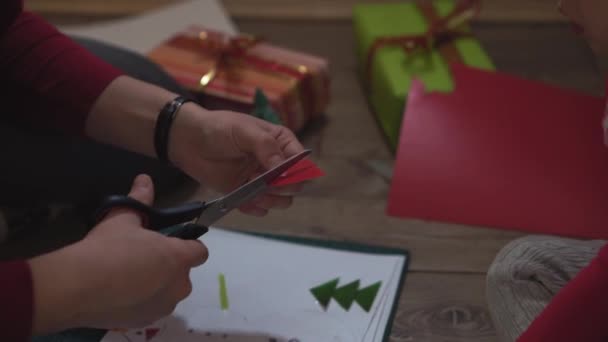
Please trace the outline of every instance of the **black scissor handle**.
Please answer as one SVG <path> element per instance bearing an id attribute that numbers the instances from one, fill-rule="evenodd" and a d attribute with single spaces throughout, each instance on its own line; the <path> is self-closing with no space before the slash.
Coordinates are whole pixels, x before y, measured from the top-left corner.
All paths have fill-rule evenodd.
<path id="1" fill-rule="evenodd" d="M 139 213 L 145 221 L 144 226 L 149 229 L 160 230 L 173 226 L 186 223 L 199 217 L 204 210 L 206 206 L 204 202 L 193 202 L 170 208 L 157 209 L 147 205 L 128 196 L 120 195 L 114 195 L 106 198 L 98 208 L 95 214 L 95 224 L 100 222 L 111 210 L 124 208 L 133 210 Z"/>
<path id="2" fill-rule="evenodd" d="M 173 226 L 167 229 L 161 230 L 161 233 L 167 236 L 179 238 L 185 240 L 197 240 L 203 235 L 208 232 L 208 228 L 200 225 L 191 223 L 186 224 L 177 226 Z"/>

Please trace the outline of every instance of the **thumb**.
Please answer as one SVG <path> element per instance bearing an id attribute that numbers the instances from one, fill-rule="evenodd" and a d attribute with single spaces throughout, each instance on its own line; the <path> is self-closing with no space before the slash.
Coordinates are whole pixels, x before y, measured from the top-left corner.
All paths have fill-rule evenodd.
<path id="1" fill-rule="evenodd" d="M 152 180 L 148 175 L 142 174 L 136 177 L 133 182 L 130 192 L 128 196 L 143 203 L 147 205 L 152 205 L 154 200 L 154 188 Z"/>
<path id="2" fill-rule="evenodd" d="M 154 200 L 154 187 L 151 179 L 148 175 L 142 174 L 135 178 L 128 196 L 147 205 L 151 205 Z M 118 208 L 111 211 L 106 218 L 119 218 L 125 222 L 126 222 L 138 225 L 142 225 L 144 220 L 140 213 L 129 209 Z"/>
<path id="3" fill-rule="evenodd" d="M 254 155 L 259 163 L 267 170 L 274 167 L 284 160 L 284 157 L 278 142 L 268 131 L 256 125 L 241 126 L 239 134 L 236 135 L 237 142 L 237 146 L 240 146 L 242 151 Z"/>
<path id="4" fill-rule="evenodd" d="M 200 266 L 205 263 L 209 256 L 208 248 L 199 240 L 183 240 L 179 238 L 175 238 L 171 237 L 169 241 L 174 246 L 174 250 L 180 257 L 184 264 L 191 268 L 192 267 Z"/>

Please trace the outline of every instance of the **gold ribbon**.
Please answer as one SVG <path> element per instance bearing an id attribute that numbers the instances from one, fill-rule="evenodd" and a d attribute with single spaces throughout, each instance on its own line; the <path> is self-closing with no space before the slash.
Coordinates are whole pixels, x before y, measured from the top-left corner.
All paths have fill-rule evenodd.
<path id="1" fill-rule="evenodd" d="M 208 31 L 199 31 L 197 39 L 201 44 L 201 48 L 216 55 L 214 66 L 200 78 L 199 83 L 200 88 L 203 89 L 208 86 L 217 77 L 220 70 L 230 70 L 230 63 L 233 61 L 241 62 L 267 72 L 273 72 L 291 78 L 294 84 L 301 81 L 303 83 L 297 87 L 300 93 L 299 95 L 305 116 L 312 116 L 315 105 L 315 84 L 313 79 L 310 75 L 310 69 L 304 65 L 288 64 L 249 53 L 252 48 L 264 40 L 260 38 L 252 35 L 247 35 L 243 34 L 228 38 L 220 33 Z M 287 118 L 289 127 L 292 118 Z"/>
<path id="2" fill-rule="evenodd" d="M 223 35 L 205 31 L 201 31 L 197 38 L 203 43 L 202 47 L 208 51 L 216 52 L 216 63 L 206 74 L 202 76 L 199 83 L 201 87 L 205 87 L 209 85 L 217 75 L 220 69 L 226 67 L 230 60 L 237 60 L 264 70 L 277 72 L 291 76 L 299 79 L 307 75 L 309 71 L 307 67 L 303 65 L 291 65 L 277 61 L 249 54 L 249 50 L 262 41 L 259 37 L 243 34 L 226 39 Z"/>

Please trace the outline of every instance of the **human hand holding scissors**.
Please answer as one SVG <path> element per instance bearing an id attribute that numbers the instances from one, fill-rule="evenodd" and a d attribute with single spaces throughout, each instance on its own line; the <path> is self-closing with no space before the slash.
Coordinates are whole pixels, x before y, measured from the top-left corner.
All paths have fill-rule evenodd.
<path id="1" fill-rule="evenodd" d="M 146 228 L 163 232 L 168 236 L 195 240 L 207 232 L 208 228 L 231 211 L 240 207 L 272 187 L 272 182 L 300 161 L 310 154 L 311 150 L 305 150 L 297 154 L 224 196 L 208 202 L 197 201 L 166 209 L 156 209 L 128 196 L 119 195 L 107 198 L 99 208 L 95 216 L 97 222 L 101 221 L 109 211 L 120 208 L 133 210 L 139 213 L 143 220 L 143 224 Z"/>

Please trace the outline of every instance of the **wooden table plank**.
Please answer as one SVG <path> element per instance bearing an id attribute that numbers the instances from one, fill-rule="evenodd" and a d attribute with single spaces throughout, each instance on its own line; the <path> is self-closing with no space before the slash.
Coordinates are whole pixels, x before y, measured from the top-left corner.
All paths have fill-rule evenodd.
<path id="1" fill-rule="evenodd" d="M 222 2 L 230 15 L 241 18 L 278 19 L 291 19 L 324 20 L 349 19 L 352 15 L 352 8 L 356 3 L 385 2 L 399 2 L 405 0 L 386 0 L 382 1 L 358 0 L 310 0 L 306 1 L 296 0 L 223 0 Z M 108 16 L 120 16 L 131 15 L 159 8 L 182 0 L 133 0 L 129 1 L 117 0 L 26 0 L 27 8 L 49 15 L 78 15 L 103 17 Z M 499 0 L 486 0 L 482 11 L 478 20 L 496 22 L 563 22 L 564 18 L 556 11 L 556 0 L 513 0 L 509 1 Z"/>
<path id="2" fill-rule="evenodd" d="M 500 248 L 513 239 L 521 235 L 516 232 L 412 220 L 404 220 L 385 216 L 385 202 L 381 200 L 332 199 L 320 197 L 299 196 L 289 210 L 274 211 L 264 218 L 255 218 L 239 213 L 232 213 L 219 222 L 218 226 L 241 230 L 266 232 L 333 240 L 355 242 L 408 249 L 412 254 L 412 269 L 422 271 L 455 272 L 471 272 L 484 273 Z"/>
<path id="3" fill-rule="evenodd" d="M 233 16 L 241 18 L 269 18 L 292 19 L 351 19 L 353 6 L 359 3 L 403 2 L 404 0 L 377 1 L 369 0 L 310 0 L 306 1 L 294 0 L 223 0 L 224 5 Z M 479 18 L 480 21 L 503 22 L 564 22 L 563 18 L 556 9 L 556 0 L 539 0 L 535 1 L 517 0 L 506 1 L 502 0 L 484 0 L 483 8 Z"/>
<path id="4" fill-rule="evenodd" d="M 390 342 L 437 342 L 441 341 L 460 342 L 494 342 L 498 341 L 493 323 L 487 309 L 485 297 L 485 281 L 483 275 L 461 274 L 412 273 L 408 275 L 395 319 Z"/>
<path id="5" fill-rule="evenodd" d="M 498 70 L 519 76 L 550 83 L 555 85 L 574 88 L 593 94 L 600 94 L 603 87 L 603 81 L 599 72 L 597 57 L 582 38 L 573 33 L 568 25 L 556 23 L 548 24 L 478 23 L 474 27 L 474 32 L 497 66 Z M 313 24 L 306 21 L 285 22 L 281 20 L 238 19 L 234 21 L 241 31 L 262 36 L 277 44 L 326 57 L 331 62 L 333 84 L 332 91 L 335 108 L 329 110 L 330 114 L 341 115 L 350 115 L 355 107 L 368 111 L 365 105 L 361 81 L 356 73 L 358 63 L 355 51 L 355 38 L 352 23 L 348 21 L 318 22 Z M 367 126 L 366 121 L 360 127 Z"/>
<path id="6" fill-rule="evenodd" d="M 371 113 L 363 91 L 362 82 L 357 73 L 358 64 L 354 49 L 355 44 L 352 26 L 349 22 L 324 22 L 311 25 L 306 22 L 295 22 L 286 27 L 284 21 L 266 21 L 243 19 L 235 21 L 241 30 L 262 36 L 277 44 L 326 57 L 331 62 L 332 82 L 332 102 L 327 111 L 327 121 L 304 137 L 304 143 L 316 150 L 324 158 L 357 160 L 380 159 L 389 162 L 393 157 L 387 146 L 375 120 Z M 532 25 L 480 24 L 475 26 L 475 31 L 490 55 L 494 60 L 499 70 L 523 77 L 599 95 L 603 90 L 603 82 L 597 67 L 596 58 L 583 40 L 572 33 L 567 25 Z"/>
<path id="7" fill-rule="evenodd" d="M 182 0 L 134 0 L 130 1 L 116 0 L 25 0 L 25 7 L 30 10 L 46 14 L 51 14 L 95 16 L 101 17 L 108 16 L 120 16 L 137 14 L 146 11 L 161 8 L 178 2 Z"/>

